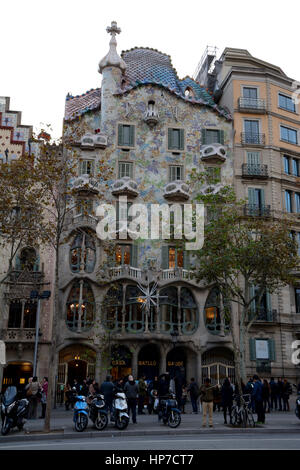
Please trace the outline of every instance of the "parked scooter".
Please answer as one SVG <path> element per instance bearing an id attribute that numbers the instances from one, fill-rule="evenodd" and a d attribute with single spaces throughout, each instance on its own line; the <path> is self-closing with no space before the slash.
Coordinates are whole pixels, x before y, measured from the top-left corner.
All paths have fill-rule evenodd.
<path id="1" fill-rule="evenodd" d="M 108 417 L 107 412 L 105 408 L 105 405 L 104 396 L 100 394 L 97 394 L 95 398 L 93 395 L 88 396 L 91 401 L 90 403 L 89 416 L 91 420 L 94 424 L 97 430 L 104 430 L 108 423 Z"/>
<path id="2" fill-rule="evenodd" d="M 77 396 L 77 399 L 74 407 L 74 411 L 73 420 L 75 424 L 75 427 L 76 431 L 81 432 L 85 430 L 88 424 L 88 419 L 89 413 L 88 415 L 89 406 L 87 402 L 86 403 L 86 398 L 87 397 L 79 395 L 81 396 Z"/>
<path id="3" fill-rule="evenodd" d="M 129 423 L 128 407 L 125 393 L 120 391 L 116 390 L 114 396 L 112 404 L 112 410 L 110 420 L 115 423 L 115 426 L 120 430 L 125 430 Z"/>
<path id="4" fill-rule="evenodd" d="M 6 390 L 2 399 L 1 412 L 2 425 L 1 430 L 1 435 L 7 435 L 12 428 L 17 427 L 21 431 L 26 421 L 25 416 L 26 418 L 28 414 L 29 402 L 26 398 L 21 399 L 17 399 L 18 392 L 16 386 L 9 386 Z"/>
<path id="5" fill-rule="evenodd" d="M 296 387 L 297 391 L 297 395 L 295 407 L 295 413 L 299 420 L 300 418 L 300 390 L 299 386 L 297 387 L 294 383 L 294 387 Z"/>
<path id="6" fill-rule="evenodd" d="M 181 412 L 178 408 L 178 404 L 174 394 L 170 393 L 167 397 L 159 397 L 159 399 L 155 401 L 155 407 L 158 411 L 158 417 L 160 421 L 162 419 L 164 424 L 172 428 L 175 428 L 179 426 L 181 422 Z"/>

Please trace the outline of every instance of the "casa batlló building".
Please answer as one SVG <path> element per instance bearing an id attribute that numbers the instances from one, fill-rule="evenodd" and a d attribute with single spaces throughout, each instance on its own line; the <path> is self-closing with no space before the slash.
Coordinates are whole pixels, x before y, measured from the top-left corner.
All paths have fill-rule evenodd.
<path id="1" fill-rule="evenodd" d="M 168 55 L 149 48 L 134 48 L 119 55 L 116 48 L 116 35 L 121 31 L 114 22 L 107 30 L 111 36 L 108 54 L 99 62 L 99 71 L 102 75 L 101 88 L 93 89 L 79 96 L 67 95 L 65 111 L 65 138 L 72 145 L 77 163 L 78 174 L 71 182 L 76 191 L 73 197 L 74 210 L 70 215 L 66 229 L 66 241 L 61 247 L 60 288 L 60 308 L 58 334 L 58 385 L 86 376 L 102 380 L 109 366 L 114 379 L 132 373 L 136 377 L 143 375 L 150 378 L 165 372 L 184 374 L 188 380 L 193 376 L 199 381 L 208 374 L 215 382 L 227 376 L 234 378 L 233 358 L 228 325 L 220 321 L 218 291 L 212 286 L 198 285 L 192 278 L 193 254 L 169 239 L 155 239 L 133 240 L 128 236 L 122 237 L 120 231 L 112 243 L 109 256 L 102 240 L 97 235 L 97 206 L 105 202 L 117 207 L 117 225 L 124 219 L 124 210 L 120 208 L 120 196 L 128 198 L 125 213 L 132 204 L 190 204 L 195 194 L 188 180 L 193 169 L 218 176 L 219 180 L 211 190 L 217 191 L 222 184 L 233 184 L 232 133 L 232 120 L 229 112 L 215 103 L 210 93 L 190 77 L 179 79 Z M 105 193 L 98 184 L 104 166 L 111 170 Z M 149 308 L 145 308 L 145 291 L 152 288 L 154 301 Z M 208 190 L 209 184 L 202 187 L 202 191 Z"/>

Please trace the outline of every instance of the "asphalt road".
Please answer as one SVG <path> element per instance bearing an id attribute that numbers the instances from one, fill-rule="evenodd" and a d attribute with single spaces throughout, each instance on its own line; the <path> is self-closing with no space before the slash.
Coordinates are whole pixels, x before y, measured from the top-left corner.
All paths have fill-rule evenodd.
<path id="1" fill-rule="evenodd" d="M 89 439 L 72 439 L 41 441 L 37 441 L 29 443 L 22 442 L 18 443 L 0 442 L 0 452 L 3 450 L 102 450 L 106 451 L 129 450 L 211 450 L 300 450 L 300 434 L 286 434 L 282 435 L 278 434 L 266 433 L 258 435 L 227 435 L 221 434 L 207 435 L 165 436 L 141 436 L 116 438 L 100 437 Z"/>

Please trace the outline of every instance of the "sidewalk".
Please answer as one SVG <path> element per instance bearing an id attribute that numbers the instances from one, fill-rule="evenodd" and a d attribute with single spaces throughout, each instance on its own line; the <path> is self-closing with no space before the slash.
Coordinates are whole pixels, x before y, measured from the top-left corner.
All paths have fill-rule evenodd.
<path id="1" fill-rule="evenodd" d="M 213 418 L 214 424 L 213 428 L 202 428 L 202 414 L 192 414 L 190 403 L 186 407 L 186 413 L 182 415 L 181 425 L 177 428 L 173 429 L 158 422 L 158 418 L 156 414 L 149 415 L 145 409 L 145 415 L 138 415 L 137 418 L 138 423 L 134 425 L 131 421 L 128 427 L 125 431 L 118 431 L 110 422 L 104 431 L 97 431 L 90 420 L 87 429 L 83 432 L 78 432 L 74 431 L 73 414 L 72 410 L 66 411 L 63 406 L 59 406 L 52 411 L 51 424 L 51 434 L 43 434 L 43 430 L 44 420 L 40 419 L 27 421 L 24 427 L 24 431 L 20 432 L 16 428 L 10 432 L 8 436 L 0 436 L 0 442 L 11 442 L 33 440 L 56 439 L 67 438 L 99 437 L 99 435 L 109 437 L 119 437 L 147 435 L 180 435 L 210 433 L 220 434 L 229 433 L 288 433 L 300 433 L 300 421 L 296 416 L 293 408 L 294 404 L 291 403 L 291 412 L 275 412 L 266 414 L 266 423 L 255 428 L 234 428 L 229 425 L 224 425 L 223 412 L 215 412 Z"/>

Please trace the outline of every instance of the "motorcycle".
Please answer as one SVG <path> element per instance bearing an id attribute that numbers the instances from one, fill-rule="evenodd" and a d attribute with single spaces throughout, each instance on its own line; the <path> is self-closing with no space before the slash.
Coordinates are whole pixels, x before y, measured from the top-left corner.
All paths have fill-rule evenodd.
<path id="1" fill-rule="evenodd" d="M 120 391 L 116 391 L 114 395 L 113 401 L 112 404 L 112 411 L 111 415 L 110 420 L 115 423 L 115 426 L 120 430 L 125 430 L 129 423 L 128 407 L 125 393 Z"/>
<path id="2" fill-rule="evenodd" d="M 79 395 L 81 396 L 77 396 L 76 402 L 74 406 L 74 411 L 73 420 L 75 424 L 75 427 L 76 431 L 81 432 L 85 430 L 88 424 L 88 416 L 89 416 L 88 412 L 89 406 L 87 402 L 86 403 L 86 398 L 87 397 Z"/>
<path id="3" fill-rule="evenodd" d="M 300 390 L 294 383 L 294 386 L 297 390 L 297 396 L 296 400 L 295 413 L 299 420 L 300 418 Z"/>
<path id="4" fill-rule="evenodd" d="M 7 435 L 12 428 L 17 427 L 19 431 L 21 431 L 26 421 L 25 417 L 27 417 L 29 405 L 29 401 L 25 398 L 18 400 L 17 397 L 18 394 L 16 386 L 11 386 L 6 389 L 2 400 L 1 411 L 2 426 L 1 429 L 1 435 Z"/>
<path id="5" fill-rule="evenodd" d="M 162 418 L 163 423 L 171 428 L 175 428 L 179 426 L 181 422 L 181 411 L 177 408 L 178 404 L 174 394 L 170 392 L 169 396 L 161 397 L 156 401 L 155 406 L 158 411 L 159 422 Z"/>
<path id="6" fill-rule="evenodd" d="M 97 394 L 95 398 L 93 395 L 88 396 L 90 400 L 91 400 L 89 412 L 89 416 L 91 420 L 94 424 L 97 430 L 104 430 L 108 423 L 108 419 L 107 412 L 105 408 L 105 405 L 104 396 L 100 394 Z"/>

